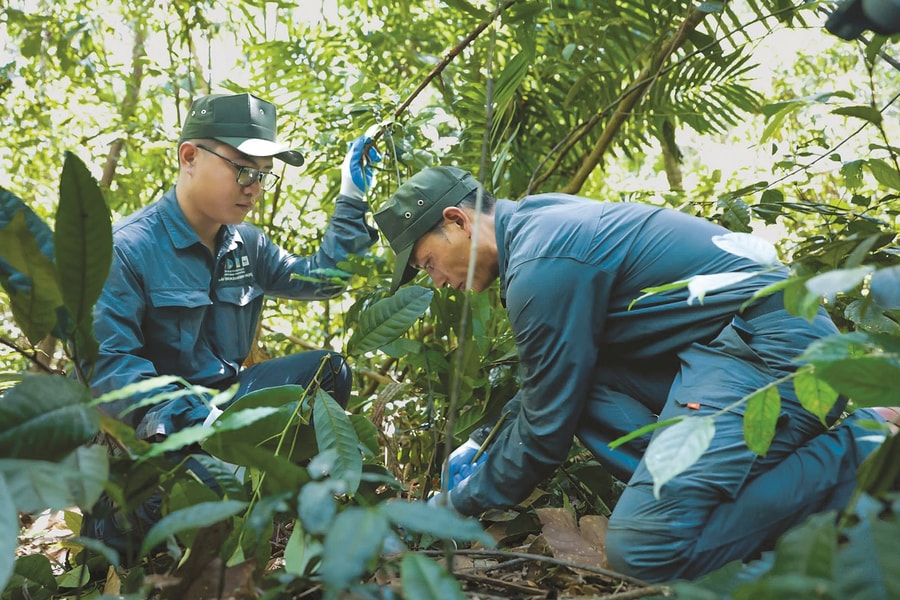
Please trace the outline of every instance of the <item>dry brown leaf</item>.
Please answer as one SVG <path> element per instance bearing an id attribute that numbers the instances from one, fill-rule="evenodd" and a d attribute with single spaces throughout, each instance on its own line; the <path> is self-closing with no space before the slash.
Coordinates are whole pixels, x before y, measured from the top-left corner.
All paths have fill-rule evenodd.
<path id="1" fill-rule="evenodd" d="M 570 562 L 574 565 L 582 565 L 587 567 L 606 568 L 607 563 L 605 553 L 599 541 L 598 525 L 589 522 L 592 531 L 585 537 L 576 524 L 572 513 L 566 509 L 556 508 L 542 508 L 535 511 L 543 525 L 542 535 L 553 556 L 558 559 Z"/>

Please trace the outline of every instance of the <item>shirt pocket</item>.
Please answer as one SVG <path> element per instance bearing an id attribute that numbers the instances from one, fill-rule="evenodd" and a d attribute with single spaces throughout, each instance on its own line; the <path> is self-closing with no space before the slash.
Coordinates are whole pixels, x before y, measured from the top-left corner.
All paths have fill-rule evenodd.
<path id="1" fill-rule="evenodd" d="M 213 304 L 207 289 L 185 288 L 174 289 L 152 290 L 149 294 L 153 312 L 148 327 L 144 327 L 155 364 L 164 366 L 163 372 L 181 373 L 192 370 L 198 354 L 198 346 L 201 342 L 203 325 L 208 311 Z M 170 368 L 165 368 L 167 362 Z"/>
<path id="2" fill-rule="evenodd" d="M 218 348 L 222 355 L 239 364 L 243 362 L 250 350 L 262 305 L 263 289 L 254 283 L 218 288 L 215 293 L 218 301 L 214 311 L 212 327 Z"/>

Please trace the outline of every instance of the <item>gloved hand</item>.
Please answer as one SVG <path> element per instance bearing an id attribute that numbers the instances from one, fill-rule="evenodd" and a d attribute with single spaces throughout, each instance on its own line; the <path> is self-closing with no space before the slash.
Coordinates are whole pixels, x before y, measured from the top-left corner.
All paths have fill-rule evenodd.
<path id="1" fill-rule="evenodd" d="M 483 452 L 476 462 L 472 462 L 481 445 L 474 439 L 470 437 L 464 444 L 460 446 L 451 453 L 448 459 L 448 482 L 445 483 L 442 478 L 442 488 L 449 491 L 456 487 L 460 482 L 468 477 L 487 460 L 487 453 Z"/>
<path id="2" fill-rule="evenodd" d="M 374 174 L 372 165 L 381 162 L 382 158 L 373 145 L 366 150 L 366 145 L 372 141 L 370 137 L 363 135 L 350 142 L 348 150 L 341 167 L 342 171 L 340 194 L 351 198 L 363 200 L 366 192 L 374 185 Z"/>
<path id="3" fill-rule="evenodd" d="M 446 501 L 444 501 L 444 496 L 441 492 L 437 492 L 427 500 L 427 504 L 432 507 L 437 506 L 444 506 L 459 514 L 456 510 L 452 502 L 451 495 L 449 492 L 446 495 Z"/>

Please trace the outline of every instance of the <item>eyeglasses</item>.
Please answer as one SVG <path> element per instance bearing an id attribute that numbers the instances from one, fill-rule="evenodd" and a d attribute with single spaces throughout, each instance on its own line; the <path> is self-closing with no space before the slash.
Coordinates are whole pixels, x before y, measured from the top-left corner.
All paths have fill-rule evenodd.
<path id="1" fill-rule="evenodd" d="M 240 164 L 224 156 L 201 144 L 196 146 L 224 160 L 234 166 L 238 171 L 236 182 L 243 187 L 248 187 L 259 181 L 260 185 L 263 190 L 269 190 L 273 189 L 279 179 L 278 175 Z"/>

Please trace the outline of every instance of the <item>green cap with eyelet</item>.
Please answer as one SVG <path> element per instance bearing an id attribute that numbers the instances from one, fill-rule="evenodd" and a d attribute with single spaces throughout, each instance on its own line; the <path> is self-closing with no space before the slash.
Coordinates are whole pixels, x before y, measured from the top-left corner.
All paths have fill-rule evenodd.
<path id="1" fill-rule="evenodd" d="M 248 156 L 261 157 L 273 156 L 293 166 L 300 166 L 305 162 L 302 153 L 276 141 L 276 109 L 273 104 L 248 93 L 234 95 L 214 94 L 201 97 L 194 101 L 185 121 L 179 143 L 190 139 L 212 138 L 229 145 Z"/>
<path id="2" fill-rule="evenodd" d="M 403 183 L 383 207 L 374 214 L 374 218 L 396 255 L 396 262 L 391 288 L 392 293 L 415 276 L 418 270 L 408 264 L 415 242 L 441 222 L 444 208 L 458 205 L 465 197 L 479 188 L 479 184 L 467 171 L 453 167 L 439 166 L 424 169 Z"/>

